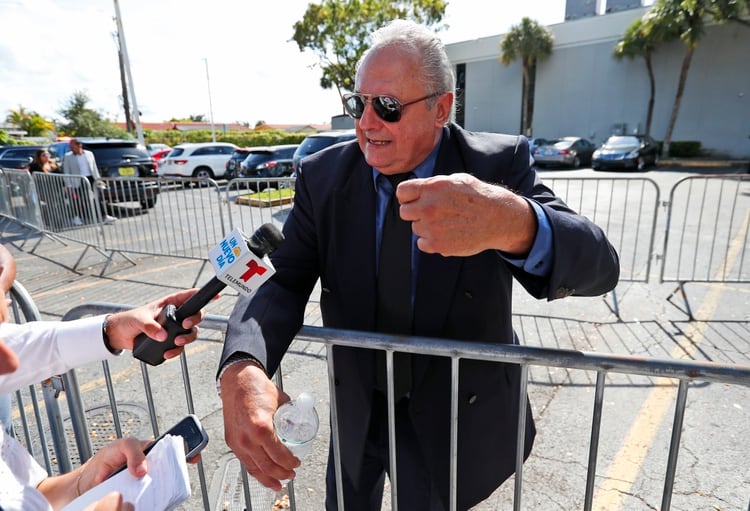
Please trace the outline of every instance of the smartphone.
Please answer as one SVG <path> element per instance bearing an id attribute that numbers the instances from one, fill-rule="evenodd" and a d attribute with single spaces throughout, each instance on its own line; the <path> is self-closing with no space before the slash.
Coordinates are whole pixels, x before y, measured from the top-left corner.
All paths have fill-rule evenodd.
<path id="1" fill-rule="evenodd" d="M 181 436 L 184 441 L 184 448 L 186 455 L 186 462 L 192 460 L 208 443 L 208 435 L 196 415 L 189 414 L 168 430 L 159 436 L 146 447 L 143 452 L 147 455 L 154 446 L 166 435 Z M 111 477 L 128 467 L 125 463 L 108 477 Z"/>

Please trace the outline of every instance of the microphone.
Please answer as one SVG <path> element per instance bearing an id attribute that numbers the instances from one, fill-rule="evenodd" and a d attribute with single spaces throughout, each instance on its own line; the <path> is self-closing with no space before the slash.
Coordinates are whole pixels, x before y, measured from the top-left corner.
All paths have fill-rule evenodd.
<path id="1" fill-rule="evenodd" d="M 136 337 L 132 353 L 134 357 L 153 366 L 159 365 L 165 361 L 163 353 L 176 347 L 174 340 L 176 336 L 190 332 L 181 326 L 184 319 L 197 313 L 228 285 L 247 297 L 253 293 L 274 274 L 275 270 L 266 256 L 275 250 L 284 240 L 283 234 L 273 224 L 267 223 L 260 226 L 249 239 L 236 228 L 215 247 L 209 251 L 209 257 L 216 274 L 181 306 L 168 305 L 161 310 L 157 320 L 168 332 L 168 338 L 162 342 L 149 338 L 144 332 Z"/>

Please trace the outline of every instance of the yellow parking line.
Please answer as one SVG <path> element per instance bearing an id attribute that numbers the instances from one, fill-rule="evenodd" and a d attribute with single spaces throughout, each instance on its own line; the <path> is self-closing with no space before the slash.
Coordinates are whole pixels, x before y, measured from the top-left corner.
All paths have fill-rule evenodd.
<path id="1" fill-rule="evenodd" d="M 675 400 L 676 390 L 673 379 L 657 378 L 651 391 L 639 411 L 633 424 L 622 442 L 621 447 L 611 463 L 593 500 L 595 509 L 605 511 L 616 511 L 621 508 L 624 497 L 631 493 L 631 487 L 640 471 L 648 451 L 652 445 L 656 434 L 665 417 Z M 669 355 L 673 358 L 693 358 L 708 326 L 706 322 L 690 323 L 681 340 Z M 698 312 L 698 317 L 711 317 L 717 308 L 719 299 L 725 288 L 722 284 L 710 287 Z M 743 233 L 747 232 L 750 215 L 749 210 L 742 227 L 733 241 L 727 254 L 727 267 L 733 267 L 742 248 Z"/>

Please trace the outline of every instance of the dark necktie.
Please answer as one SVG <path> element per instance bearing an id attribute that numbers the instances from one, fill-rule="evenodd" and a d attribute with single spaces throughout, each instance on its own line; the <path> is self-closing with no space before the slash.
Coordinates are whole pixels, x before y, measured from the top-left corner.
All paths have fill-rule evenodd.
<path id="1" fill-rule="evenodd" d="M 381 185 L 387 187 L 389 183 L 383 181 L 389 181 L 393 191 L 384 215 L 378 270 L 376 329 L 380 332 L 401 335 L 410 335 L 412 327 L 411 223 L 401 219 L 399 213 L 399 203 L 395 196 L 395 190 L 401 181 L 413 177 L 412 173 L 380 177 Z M 411 389 L 411 357 L 407 354 L 397 352 L 394 356 L 394 395 L 398 399 Z M 378 389 L 384 391 L 388 388 L 385 383 L 385 352 L 379 351 L 377 355 L 378 363 Z"/>

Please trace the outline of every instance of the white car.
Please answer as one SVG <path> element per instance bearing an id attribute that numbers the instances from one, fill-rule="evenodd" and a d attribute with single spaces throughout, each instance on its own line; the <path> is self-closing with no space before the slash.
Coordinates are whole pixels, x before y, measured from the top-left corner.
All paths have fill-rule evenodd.
<path id="1" fill-rule="evenodd" d="M 205 143 L 185 143 L 174 146 L 169 154 L 160 161 L 158 172 L 160 176 L 192 177 L 199 178 L 219 178 L 224 177 L 226 163 L 237 146 L 231 143 L 215 142 L 207 142 Z"/>

